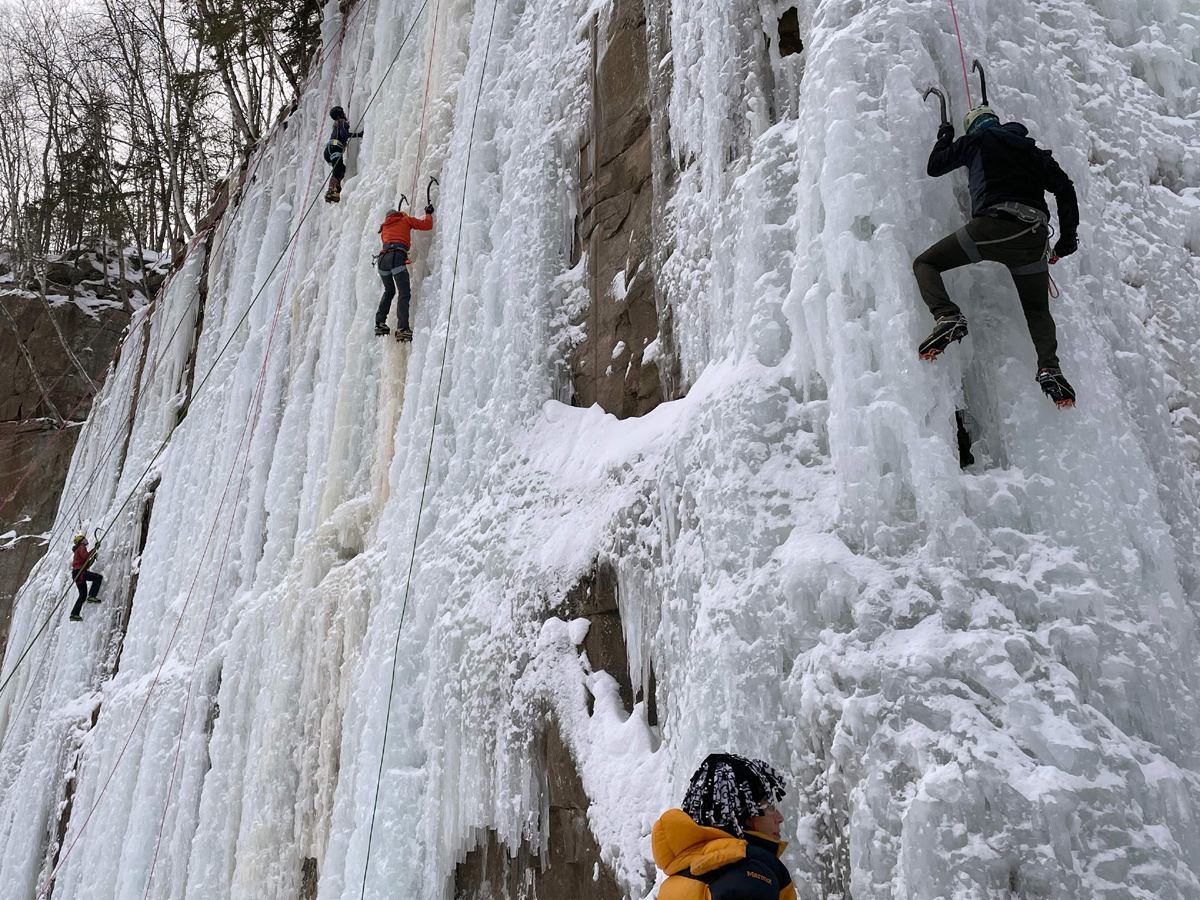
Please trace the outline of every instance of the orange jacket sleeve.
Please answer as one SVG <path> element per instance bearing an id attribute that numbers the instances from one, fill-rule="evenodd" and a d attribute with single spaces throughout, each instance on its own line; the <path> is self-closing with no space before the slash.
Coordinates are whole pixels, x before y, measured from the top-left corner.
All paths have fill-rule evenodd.
<path id="1" fill-rule="evenodd" d="M 433 220 L 432 215 L 427 214 L 421 219 L 410 217 L 410 221 L 411 227 L 417 230 L 431 230 L 433 226 Z"/>

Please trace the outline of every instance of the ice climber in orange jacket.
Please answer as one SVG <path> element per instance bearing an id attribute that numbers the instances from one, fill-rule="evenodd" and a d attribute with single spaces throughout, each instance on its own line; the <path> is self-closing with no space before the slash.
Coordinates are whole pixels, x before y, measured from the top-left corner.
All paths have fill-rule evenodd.
<path id="1" fill-rule="evenodd" d="M 786 794 L 783 776 L 766 762 L 731 754 L 709 755 L 692 777 L 681 808 L 666 811 L 652 828 L 652 848 L 656 864 L 669 876 L 659 891 L 658 900 L 795 900 L 795 890 L 789 873 L 778 857 L 787 845 L 779 839 L 783 818 L 774 805 Z"/>
<path id="2" fill-rule="evenodd" d="M 432 230 L 434 207 L 432 203 L 427 203 L 424 218 L 418 219 L 395 209 L 390 209 L 379 230 L 383 244 L 378 260 L 378 269 L 384 285 L 384 291 L 377 310 L 375 335 L 385 335 L 390 332 L 386 323 L 392 300 L 398 293 L 396 338 L 400 341 L 412 341 L 412 333 L 409 320 L 409 309 L 411 292 L 409 275 L 407 269 L 412 230 Z"/>

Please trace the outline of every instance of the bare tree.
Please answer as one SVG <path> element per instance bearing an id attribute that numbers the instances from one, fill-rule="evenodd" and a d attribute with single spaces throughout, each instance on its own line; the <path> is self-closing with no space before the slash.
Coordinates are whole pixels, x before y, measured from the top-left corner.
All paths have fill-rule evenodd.
<path id="1" fill-rule="evenodd" d="M 100 0 L 100 6 L 64 9 L 46 0 L 28 0 L 0 21 L 0 97 L 14 113 L 15 122 L 0 145 L 0 239 L 32 270 L 31 259 L 88 245 L 131 244 L 160 251 L 186 240 L 203 214 L 214 187 L 248 153 L 277 112 L 294 97 L 318 45 L 321 8 L 316 0 Z"/>

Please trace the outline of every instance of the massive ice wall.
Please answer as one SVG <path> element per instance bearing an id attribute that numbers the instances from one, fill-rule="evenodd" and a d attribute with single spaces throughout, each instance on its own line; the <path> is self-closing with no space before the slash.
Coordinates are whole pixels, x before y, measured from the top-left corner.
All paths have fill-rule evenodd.
<path id="1" fill-rule="evenodd" d="M 972 322 L 972 336 L 936 365 L 919 365 L 913 347 L 929 326 L 909 271 L 912 256 L 963 219 L 965 182 L 922 174 L 937 115 L 919 91 L 939 81 L 965 109 L 951 9 L 945 4 L 819 2 L 799 8 L 804 53 L 780 58 L 772 2 L 646 2 L 647 80 L 654 85 L 656 255 L 652 275 L 664 330 L 655 346 L 678 357 L 679 396 L 636 420 L 568 406 L 567 365 L 589 296 L 572 229 L 580 203 L 579 147 L 589 119 L 590 28 L 603 30 L 611 7 L 574 0 L 361 0 L 345 14 L 327 8 L 325 57 L 296 110 L 251 159 L 239 203 L 199 242 L 154 307 L 141 314 L 80 442 L 49 553 L 19 595 L 0 698 L 0 879 L 18 896 L 78 897 L 421 897 L 453 894 L 456 863 L 479 841 L 542 852 L 551 843 L 542 737 L 553 720 L 591 803 L 586 816 L 606 867 L 629 897 L 653 890 L 647 832 L 706 751 L 725 748 L 768 757 L 791 774 L 787 857 L 802 897 L 1200 897 L 1197 687 L 1197 284 L 1200 33 L 1195 9 L 1167 2 L 959 2 L 963 43 L 990 66 L 992 103 L 1056 152 L 1081 194 L 1081 252 L 1055 267 L 1064 369 L 1080 391 L 1079 409 L 1061 414 L 1040 396 L 1016 298 L 1001 271 L 980 266 L 949 277 Z M 415 341 L 410 350 L 369 336 L 379 284 L 368 260 L 384 210 L 439 178 L 437 229 L 414 245 Z M 646 698 L 626 714 L 616 680 L 577 653 L 586 631 L 565 599 L 596 571 L 613 571 L 632 680 Z M 62 559 L 79 520 L 109 530 L 99 562 L 109 598 L 79 626 L 50 611 L 69 586 Z M 342 102 L 365 127 L 338 207 L 319 203 L 326 102 Z M 954 410 L 966 409 L 979 462 L 959 472 Z"/>

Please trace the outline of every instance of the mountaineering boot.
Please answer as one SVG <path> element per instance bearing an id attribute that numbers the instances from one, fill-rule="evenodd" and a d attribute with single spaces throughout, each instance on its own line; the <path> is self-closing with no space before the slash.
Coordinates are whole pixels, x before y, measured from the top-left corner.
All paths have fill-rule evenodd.
<path id="1" fill-rule="evenodd" d="M 335 187 L 331 186 L 324 195 L 324 198 L 327 203 L 336 203 L 340 202 L 340 187 Z"/>
<path id="2" fill-rule="evenodd" d="M 377 324 L 375 327 L 375 332 L 374 332 L 376 336 L 384 336 L 389 335 L 390 331 L 389 327 L 385 324 Z"/>
<path id="3" fill-rule="evenodd" d="M 87 596 L 87 602 L 98 603 L 102 602 L 98 596 Z"/>
<path id="4" fill-rule="evenodd" d="M 78 614 L 71 614 L 68 618 L 72 621 L 82 621 L 83 619 L 82 615 Z"/>
<path id="5" fill-rule="evenodd" d="M 919 357 L 923 360 L 935 360 L 952 342 L 960 341 L 968 334 L 966 317 L 961 314 L 941 317 L 936 320 L 934 331 L 919 345 Z"/>
<path id="6" fill-rule="evenodd" d="M 412 342 L 413 336 L 412 330 L 408 328 L 398 328 L 396 332 L 396 338 L 397 342 L 406 343 Z"/>
<path id="7" fill-rule="evenodd" d="M 1058 408 L 1071 408 L 1075 407 L 1076 393 L 1057 367 L 1043 367 L 1038 372 L 1036 378 L 1044 393 L 1052 399 Z"/>

